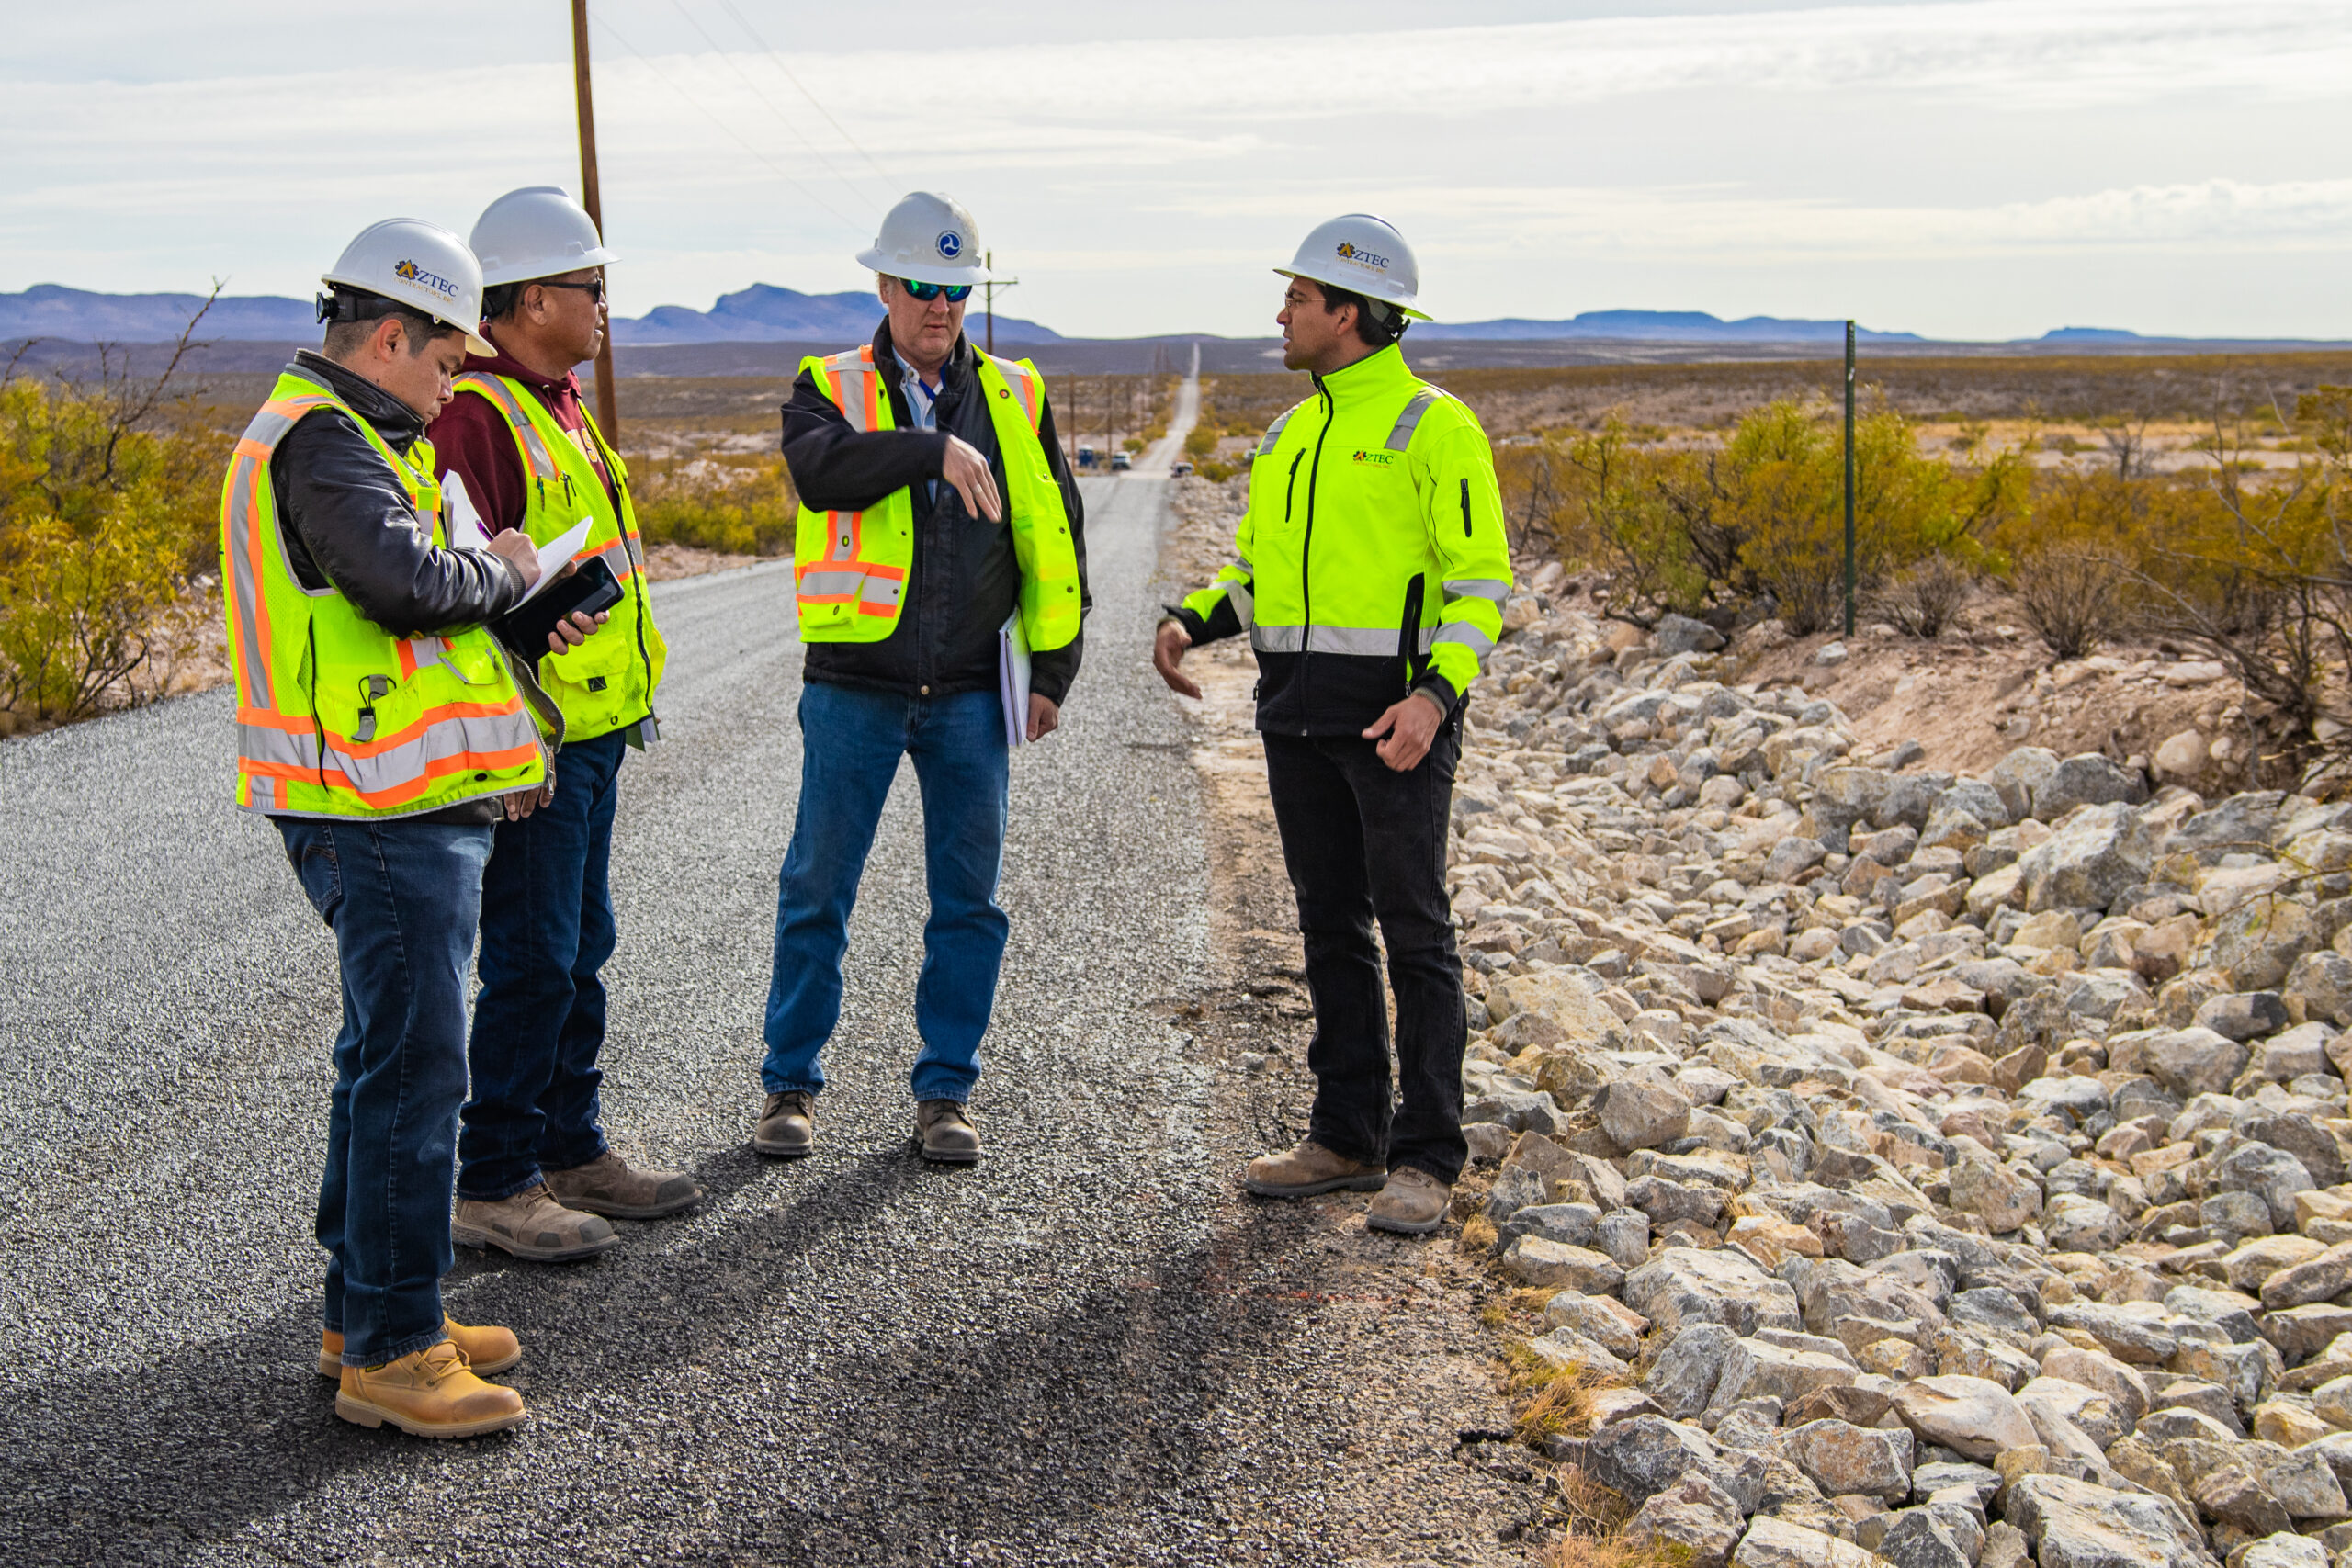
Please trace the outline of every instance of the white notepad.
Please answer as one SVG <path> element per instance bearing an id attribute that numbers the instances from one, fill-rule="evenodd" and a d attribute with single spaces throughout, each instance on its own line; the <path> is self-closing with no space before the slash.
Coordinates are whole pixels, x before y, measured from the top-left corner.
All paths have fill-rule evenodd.
<path id="1" fill-rule="evenodd" d="M 1017 608 L 1000 630 L 1000 690 L 1008 744 L 1016 747 L 1025 743 L 1029 707 L 1031 657 Z"/>

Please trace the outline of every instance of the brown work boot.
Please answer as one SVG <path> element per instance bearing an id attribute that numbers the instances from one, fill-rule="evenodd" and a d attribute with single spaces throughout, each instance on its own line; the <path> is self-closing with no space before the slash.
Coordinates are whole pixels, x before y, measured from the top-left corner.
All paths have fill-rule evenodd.
<path id="1" fill-rule="evenodd" d="M 636 1171 L 609 1148 L 588 1164 L 566 1169 L 542 1172 L 548 1193 L 567 1208 L 611 1217 L 650 1219 L 674 1213 L 701 1201 L 704 1191 L 691 1177 L 677 1171 Z"/>
<path id="2" fill-rule="evenodd" d="M 335 1408 L 340 1418 L 366 1427 L 379 1427 L 388 1421 L 411 1435 L 428 1438 L 468 1438 L 513 1427 L 529 1418 L 521 1395 L 512 1389 L 483 1382 L 468 1365 L 464 1353 L 452 1342 L 447 1340 L 376 1368 L 342 1367 Z"/>
<path id="3" fill-rule="evenodd" d="M 1388 1179 L 1381 1167 L 1347 1158 L 1307 1138 L 1287 1151 L 1258 1156 L 1248 1163 L 1242 1174 L 1242 1185 L 1251 1193 L 1264 1197 L 1296 1198 L 1340 1190 L 1376 1190 Z"/>
<path id="4" fill-rule="evenodd" d="M 1368 1207 L 1366 1216 L 1367 1228 L 1406 1235 L 1426 1235 L 1437 1229 L 1446 1217 L 1452 1196 L 1452 1188 L 1419 1168 L 1402 1167 L 1392 1172 Z"/>
<path id="5" fill-rule="evenodd" d="M 494 1201 L 459 1199 L 452 1223 L 452 1239 L 458 1244 L 478 1248 L 494 1247 L 516 1258 L 535 1261 L 564 1261 L 593 1256 L 617 1245 L 620 1239 L 605 1219 L 567 1208 L 556 1201 L 542 1180 L 504 1199 Z"/>
<path id="6" fill-rule="evenodd" d="M 968 1164 L 978 1161 L 981 1151 L 980 1138 L 963 1104 L 948 1098 L 922 1100 L 916 1109 L 916 1133 L 923 1158 L 938 1163 Z"/>
<path id="7" fill-rule="evenodd" d="M 517 1337 L 507 1328 L 493 1326 L 468 1326 L 445 1314 L 445 1330 L 478 1376 L 485 1376 L 506 1370 L 520 1361 L 522 1352 Z M 318 1368 L 321 1376 L 339 1378 L 344 1369 L 341 1360 L 345 1340 L 340 1332 L 323 1331 Z"/>
<path id="8" fill-rule="evenodd" d="M 768 1094 L 752 1143 L 756 1153 L 775 1157 L 797 1158 L 809 1154 L 814 1147 L 813 1095 L 805 1091 L 784 1091 Z"/>

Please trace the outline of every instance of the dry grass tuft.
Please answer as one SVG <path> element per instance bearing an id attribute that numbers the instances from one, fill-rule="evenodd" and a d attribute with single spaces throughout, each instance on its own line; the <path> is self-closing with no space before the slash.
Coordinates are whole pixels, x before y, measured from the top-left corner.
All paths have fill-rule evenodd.
<path id="1" fill-rule="evenodd" d="M 1521 1440 L 1534 1445 L 1546 1436 L 1579 1436 L 1589 1431 L 1594 1412 L 1591 1396 L 1598 1391 L 1623 1385 L 1620 1380 L 1611 1374 L 1577 1364 L 1555 1365 L 1521 1345 L 1513 1345 L 1505 1352 L 1510 1369 L 1507 1381 L 1510 1393 L 1524 1399 L 1514 1418 L 1514 1434 Z"/>
<path id="2" fill-rule="evenodd" d="M 1463 1223 L 1457 1244 L 1462 1254 L 1467 1257 L 1479 1257 L 1492 1250 L 1498 1239 L 1498 1233 L 1493 1222 L 1481 1213 L 1474 1215 Z"/>
<path id="3" fill-rule="evenodd" d="M 1624 1499 L 1576 1465 L 1566 1465 L 1556 1475 L 1563 1534 L 1546 1547 L 1540 1560 L 1543 1568 L 1690 1568 L 1693 1554 L 1685 1543 L 1629 1539 L 1625 1528 L 1634 1512 Z"/>

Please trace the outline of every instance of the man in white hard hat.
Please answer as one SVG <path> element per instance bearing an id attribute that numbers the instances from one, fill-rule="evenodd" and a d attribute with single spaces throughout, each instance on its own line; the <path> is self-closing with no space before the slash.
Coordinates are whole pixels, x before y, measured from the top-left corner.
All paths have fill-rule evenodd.
<path id="1" fill-rule="evenodd" d="M 620 1242 L 606 1216 L 646 1220 L 683 1211 L 703 1196 L 693 1178 L 676 1170 L 634 1168 L 607 1145 L 601 1123 L 599 1055 L 605 1032 L 606 997 L 600 972 L 617 942 L 608 874 L 619 771 L 628 750 L 654 738 L 654 700 L 667 649 L 650 611 L 627 470 L 586 409 L 573 367 L 594 357 L 608 326 L 603 268 L 614 259 L 586 211 L 557 186 L 530 186 L 501 196 L 481 213 L 469 242 L 483 265 L 486 352 L 469 356 L 430 434 L 443 475 L 460 479 L 486 529 L 549 544 L 587 516 L 593 525 L 583 552 L 608 564 L 624 592 L 607 626 L 578 649 L 539 660 L 537 678 L 566 718 L 554 800 L 526 818 L 500 825 L 484 879 L 479 992 L 469 1045 L 470 1093 L 461 1117 L 455 1239 L 538 1262 L 591 1257 Z"/>
<path id="2" fill-rule="evenodd" d="M 1178 666 L 1188 646 L 1247 631 L 1261 671 L 1256 702 L 1273 806 L 1299 912 L 1317 1026 L 1306 1056 L 1317 1086 L 1306 1138 L 1292 1149 L 1250 1161 L 1243 1184 L 1261 1196 L 1295 1197 L 1344 1189 L 1378 1191 L 1366 1213 L 1372 1228 L 1422 1235 L 1440 1225 L 1467 1150 L 1460 1124 L 1465 1003 L 1443 874 L 1464 694 L 1498 637 L 1511 571 L 1490 446 L 1471 410 L 1408 369 L 1396 343 L 1418 310 L 1418 265 L 1402 235 L 1383 219 L 1354 213 L 1317 227 L 1280 275 L 1289 280 L 1280 313 L 1286 367 L 1312 374 L 1315 394 L 1275 419 L 1254 452 L 1235 564 L 1171 611 L 1157 631 L 1154 663 L 1171 689 L 1200 695 Z M 1377 919 L 1396 1002 L 1397 1087 L 1392 1091 L 1389 1028 L 1372 925 Z"/>
<path id="3" fill-rule="evenodd" d="M 526 1418 L 519 1394 L 481 1380 L 521 1357 L 511 1331 L 459 1325 L 444 1314 L 437 1281 L 453 1263 L 448 1198 L 458 1107 L 465 1094 L 465 989 L 493 821 L 526 815 L 546 800 L 547 754 L 561 732 L 561 719 L 482 625 L 514 605 L 539 575 L 536 552 L 517 535 L 484 551 L 449 548 L 424 424 L 445 401 L 479 317 L 480 270 L 455 234 L 415 220 L 390 220 L 362 231 L 325 276 L 323 352 L 298 354 L 238 445 L 223 491 L 222 565 L 228 641 L 237 687 L 238 805 L 272 819 L 305 893 L 336 936 L 343 1004 L 316 1233 L 329 1256 L 318 1371 L 338 1380 L 337 1415 L 354 1423 L 449 1438 L 499 1430 Z M 579 644 L 595 625 L 577 615 L 549 638 L 551 649 Z"/>
<path id="4" fill-rule="evenodd" d="M 894 206 L 858 264 L 875 270 L 885 317 L 867 345 L 805 363 L 783 415 L 782 446 L 802 502 L 796 548 L 796 603 L 806 655 L 799 717 L 805 745 L 797 818 L 780 882 L 756 1151 L 784 1158 L 813 1149 L 820 1053 L 839 1021 L 847 922 L 881 810 L 902 756 L 912 757 L 923 800 L 930 907 L 914 1017 L 922 1045 L 910 1072 L 916 1141 L 925 1158 L 957 1164 L 978 1160 L 981 1140 L 967 1111 L 1010 926 L 995 899 L 1008 807 L 1008 723 L 999 688 L 1001 637 L 1023 637 L 1033 660 L 1023 736 L 1032 742 L 1052 732 L 1077 668 L 1086 596 L 1080 496 L 1061 454 L 1042 378 L 1032 366 L 977 351 L 961 333 L 967 295 L 986 276 L 972 215 L 947 197 L 916 192 Z"/>

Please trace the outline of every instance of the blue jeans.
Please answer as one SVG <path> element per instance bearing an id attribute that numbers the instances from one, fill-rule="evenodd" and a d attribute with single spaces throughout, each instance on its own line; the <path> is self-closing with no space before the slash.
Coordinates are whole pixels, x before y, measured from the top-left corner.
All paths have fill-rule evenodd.
<path id="1" fill-rule="evenodd" d="M 542 1168 L 567 1169 L 595 1160 L 607 1147 L 600 1127 L 598 1055 L 605 1037 L 606 999 L 599 971 L 616 949 L 616 931 L 608 875 L 618 770 L 628 750 L 622 731 L 563 745 L 557 758 L 555 798 L 520 821 L 500 821 L 483 884 L 480 978 L 469 1052 L 472 1090 L 462 1113 L 457 1191 L 461 1198 L 496 1201 L 540 1181 Z"/>
<path id="2" fill-rule="evenodd" d="M 376 1366 L 431 1346 L 445 1337 L 439 1280 L 452 1265 L 450 1195 L 458 1111 L 466 1091 L 465 993 L 492 829 L 405 821 L 334 821 L 280 818 L 277 823 L 303 889 L 336 936 L 345 1020 L 334 1052 L 336 1070 L 315 1235 L 329 1255 L 322 1318 L 326 1328 L 345 1334 L 345 1365 Z"/>
<path id="3" fill-rule="evenodd" d="M 839 1021 L 847 922 L 885 801 L 903 754 L 913 760 L 922 804 L 930 908 L 914 1012 L 922 1045 L 910 1077 L 914 1098 L 967 1100 L 979 1072 L 978 1049 L 990 1015 L 1010 922 L 995 901 L 1007 817 L 1008 754 L 999 694 L 993 690 L 934 697 L 903 695 L 808 682 L 799 701 L 803 761 L 797 819 L 781 875 L 762 1079 L 767 1092 L 822 1090 L 825 1078 L 818 1057 Z"/>

